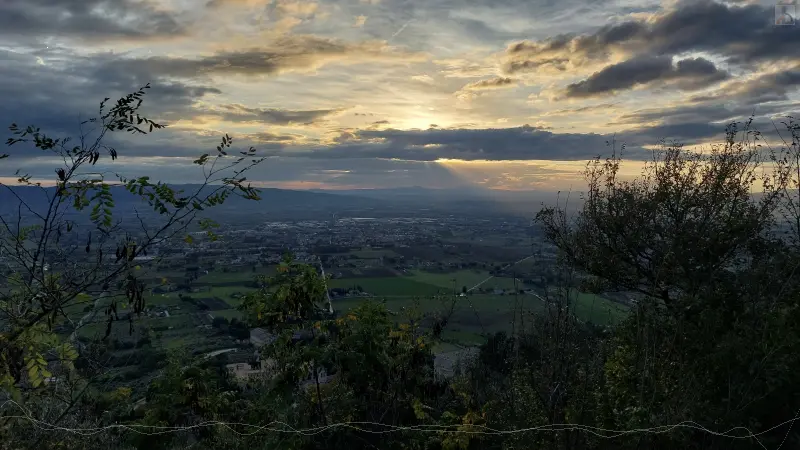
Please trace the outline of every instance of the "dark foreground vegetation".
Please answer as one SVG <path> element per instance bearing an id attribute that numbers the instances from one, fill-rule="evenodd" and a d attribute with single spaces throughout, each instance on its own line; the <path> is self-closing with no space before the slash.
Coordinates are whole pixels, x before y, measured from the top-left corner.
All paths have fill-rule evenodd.
<path id="1" fill-rule="evenodd" d="M 275 337 L 261 348 L 255 367 L 266 368 L 245 383 L 231 376 L 224 354 L 198 359 L 186 353 L 167 351 L 140 363 L 160 369 L 142 402 L 133 403 L 130 389 L 98 380 L 107 367 L 101 342 L 88 343 L 62 331 L 76 306 L 85 319 L 105 316 L 108 328 L 135 327 L 145 304 L 136 260 L 161 240 L 180 238 L 193 222 L 213 236 L 213 224 L 201 215 L 234 195 L 257 202 L 258 192 L 246 185 L 245 171 L 261 161 L 254 150 L 227 153 L 232 141 L 226 136 L 214 155 L 202 155 L 196 162 L 207 181 L 193 193 L 178 192 L 144 178 L 119 181 L 153 207 L 135 238 L 114 219 L 110 181 L 84 175 L 99 158 L 118 154 L 83 135 L 77 144 L 49 138 L 35 129 L 12 128 L 11 146 L 29 144 L 64 158 L 48 210 L 30 223 L 2 216 L 2 255 L 12 259 L 17 269 L 0 291 L 0 442 L 3 448 L 388 449 L 701 449 L 800 448 L 800 430 L 794 425 L 800 406 L 800 128 L 789 119 L 781 148 L 769 148 L 749 124 L 729 126 L 724 143 L 701 156 L 667 144 L 635 182 L 618 181 L 619 157 L 589 162 L 586 173 L 588 186 L 577 216 L 555 206 L 541 209 L 536 222 L 559 251 L 561 280 L 580 278 L 585 290 L 639 293 L 629 315 L 617 326 L 600 326 L 578 320 L 568 299 L 568 281 L 537 314 L 516 314 L 511 332 L 495 334 L 448 379 L 435 373 L 433 351 L 460 296 L 438 298 L 443 307 L 434 313 L 413 308 L 391 312 L 381 300 L 367 301 L 345 313 L 328 309 L 326 281 L 315 267 L 287 259 L 243 297 L 239 309 L 248 327 L 261 327 Z M 126 131 L 141 135 L 159 126 L 136 114 L 143 90 L 100 112 L 95 133 Z M 125 350 L 133 355 L 155 344 L 145 338 Z M 90 223 L 74 221 L 66 212 L 87 211 Z"/>

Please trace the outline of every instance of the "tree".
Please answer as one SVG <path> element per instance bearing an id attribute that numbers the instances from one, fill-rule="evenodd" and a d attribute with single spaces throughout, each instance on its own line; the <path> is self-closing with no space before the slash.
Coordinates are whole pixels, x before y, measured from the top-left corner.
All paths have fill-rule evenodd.
<path id="1" fill-rule="evenodd" d="M 288 258 L 279 266 L 278 275 L 265 282 L 267 287 L 247 296 L 241 307 L 251 325 L 263 327 L 277 335 L 277 339 L 260 350 L 262 357 L 271 362 L 274 377 L 259 387 L 267 398 L 296 405 L 279 410 L 272 408 L 270 419 L 292 424 L 293 427 L 325 427 L 334 423 L 357 421 L 395 426 L 434 423 L 439 412 L 436 406 L 445 386 L 433 377 L 433 359 L 431 340 L 419 329 L 420 317 L 411 311 L 407 323 L 395 324 L 383 303 L 365 302 L 337 319 L 327 314 L 324 279 L 313 266 L 297 263 Z M 361 448 L 400 448 L 404 445 L 421 445 L 428 437 L 405 432 L 393 438 L 341 428 L 332 428 L 313 436 L 294 435 L 276 437 L 288 448 L 350 447 Z M 321 367 L 336 380 L 328 383 L 319 371 Z M 379 424 L 370 427 L 371 432 L 383 429 Z"/>
<path id="2" fill-rule="evenodd" d="M 226 326 L 229 324 L 228 320 L 224 317 L 219 316 L 214 318 L 212 321 L 212 327 L 215 328 L 223 328 L 221 327 Z"/>
<path id="3" fill-rule="evenodd" d="M 247 184 L 244 174 L 262 161 L 251 148 L 235 158 L 227 155 L 233 139 L 224 136 L 214 155 L 204 154 L 193 162 L 202 169 L 203 181 L 192 193 L 176 190 L 161 182 L 153 182 L 146 176 L 131 178 L 93 171 L 97 162 L 106 158 L 116 162 L 120 153 L 106 142 L 111 134 L 121 132 L 142 135 L 165 127 L 139 114 L 148 84 L 107 107 L 108 98 L 101 102 L 97 116 L 80 123 L 80 136 L 73 142 L 70 138 L 52 137 L 35 126 L 22 127 L 12 123 L 7 146 L 19 147 L 27 145 L 64 162 L 63 166 L 56 169 L 52 188 L 26 174 L 18 177 L 18 186 L 0 185 L 3 200 L 0 212 L 0 254 L 12 261 L 15 273 L 0 290 L 0 384 L 3 392 L 28 408 L 37 419 L 57 424 L 73 411 L 92 380 L 75 368 L 76 359 L 90 357 L 89 349 L 78 337 L 78 332 L 98 315 L 105 315 L 107 337 L 115 322 L 125 321 L 132 333 L 136 319 L 145 309 L 144 285 L 137 276 L 145 262 L 137 260 L 158 245 L 178 239 L 193 222 L 213 237 L 213 221 L 202 217 L 203 211 L 222 203 L 231 196 L 259 200 L 258 191 Z M 130 202 L 132 197 L 142 203 L 134 208 L 135 222 L 115 217 L 115 200 Z M 22 434 L 31 424 L 4 419 L 0 424 L 4 439 Z M 67 339 L 53 330 L 59 326 L 70 329 Z M 6 164 L 13 159 L 8 153 L 0 156 Z M 58 439 L 55 433 L 39 439 Z M 185 243 L 192 244 L 192 238 L 186 234 Z"/>
<path id="4" fill-rule="evenodd" d="M 752 431 L 765 430 L 794 416 L 799 409 L 800 329 L 797 312 L 800 300 L 800 284 L 793 275 L 800 262 L 793 238 L 776 234 L 782 225 L 800 223 L 794 219 L 776 223 L 779 211 L 796 213 L 800 133 L 791 119 L 786 125 L 793 139 L 779 151 L 771 151 L 772 170 L 761 171 L 765 154 L 759 133 L 751 129 L 752 118 L 741 131 L 735 122 L 727 128 L 725 143 L 704 154 L 685 151 L 680 145 L 664 146 L 638 179 L 630 182 L 618 180 L 620 158 L 616 154 L 602 163 L 598 159 L 587 165 L 588 192 L 580 212 L 571 220 L 563 209 L 545 208 L 536 216 L 548 239 L 558 247 L 561 257 L 576 269 L 595 277 L 597 290 L 627 290 L 642 294 L 629 317 L 603 346 L 609 351 L 598 393 L 604 428 L 627 429 L 678 423 L 690 417 L 702 417 L 708 425 L 721 429 L 747 425 Z M 633 448 L 642 445 L 651 448 L 752 448 L 753 442 L 684 431 L 656 437 L 643 436 L 627 442 Z M 799 436 L 785 428 L 759 437 L 762 445 L 798 442 Z M 762 194 L 752 196 L 753 187 L 761 188 Z"/>
<path id="5" fill-rule="evenodd" d="M 214 360 L 198 361 L 191 361 L 185 355 L 172 354 L 163 374 L 152 382 L 148 387 L 145 406 L 141 412 L 143 418 L 138 421 L 138 425 L 177 427 L 196 427 L 180 433 L 150 435 L 134 433 L 128 435 L 128 439 L 136 448 L 169 449 L 180 447 L 188 440 L 201 440 L 205 448 L 220 448 L 216 444 L 227 429 L 206 425 L 209 421 L 234 419 L 236 412 L 235 405 L 238 389 L 223 365 L 218 365 Z"/>

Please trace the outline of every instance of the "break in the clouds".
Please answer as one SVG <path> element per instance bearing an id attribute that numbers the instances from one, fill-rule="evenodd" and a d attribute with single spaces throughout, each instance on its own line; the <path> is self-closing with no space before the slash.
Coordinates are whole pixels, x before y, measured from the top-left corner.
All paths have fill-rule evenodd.
<path id="1" fill-rule="evenodd" d="M 215 0 L 196 2 L 181 0 L 8 0 L 0 2 L 0 123 L 34 124 L 53 134 L 78 136 L 80 121 L 92 116 L 103 97 L 117 98 L 150 82 L 144 106 L 146 115 L 169 126 L 150 137 L 111 136 L 127 172 L 141 172 L 166 181 L 192 182 L 192 158 L 213 148 L 224 133 L 232 134 L 236 146 L 255 146 L 271 158 L 250 178 L 266 186 L 305 187 L 458 186 L 471 183 L 502 189 L 559 188 L 574 184 L 584 160 L 608 153 L 607 141 L 626 142 L 626 157 L 637 162 L 650 155 L 646 149 L 664 139 L 699 145 L 723 138 L 725 123 L 755 115 L 756 125 L 769 134 L 773 119 L 800 111 L 800 26 L 776 26 L 772 2 L 692 0 L 571 0 L 543 2 L 516 0 Z M 19 168 L 49 177 L 56 162 L 30 149 L 14 146 L 2 164 L 4 178 Z"/>

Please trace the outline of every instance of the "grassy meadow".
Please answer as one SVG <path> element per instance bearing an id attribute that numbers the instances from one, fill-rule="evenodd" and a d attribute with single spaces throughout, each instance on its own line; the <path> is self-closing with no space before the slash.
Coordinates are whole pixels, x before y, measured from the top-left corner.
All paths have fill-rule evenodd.
<path id="1" fill-rule="evenodd" d="M 328 287 L 349 290 L 359 287 L 365 294 L 334 297 L 334 308 L 345 313 L 365 301 L 384 301 L 389 310 L 402 319 L 406 310 L 415 307 L 422 313 L 441 317 L 452 310 L 448 326 L 442 336 L 443 342 L 437 348 L 443 350 L 483 342 L 486 334 L 509 330 L 522 324 L 521 310 L 539 313 L 545 309 L 544 294 L 513 294 L 514 290 L 531 288 L 509 277 L 492 277 L 487 270 L 477 268 L 451 271 L 428 271 L 421 269 L 405 271 L 377 267 L 373 268 L 333 268 L 328 270 L 340 277 L 328 280 Z M 149 333 L 157 333 L 166 348 L 221 346 L 230 344 L 209 329 L 212 318 L 242 319 L 237 307 L 242 303 L 240 296 L 256 290 L 251 283 L 257 275 L 270 275 L 275 273 L 274 267 L 259 266 L 254 269 L 202 272 L 191 283 L 192 292 L 147 293 L 147 306 L 159 311 L 167 310 L 169 316 L 143 316 L 135 320 L 132 331 L 123 317 L 112 328 L 112 337 L 122 340 L 138 339 Z M 603 325 L 614 324 L 626 315 L 626 307 L 601 296 L 585 293 L 572 289 L 569 294 L 569 301 L 579 319 Z M 182 281 L 186 275 L 172 271 L 164 274 L 149 274 L 149 288 Z M 98 316 L 96 321 L 81 328 L 80 335 L 87 337 L 102 337 L 107 329 L 106 318 Z M 366 249 L 352 252 L 357 258 L 370 259 L 398 255 L 391 250 Z M 478 285 L 482 288 L 466 295 L 453 297 L 453 291 L 460 295 L 464 286 L 469 290 Z M 71 312 L 76 317 L 83 315 L 84 305 Z M 185 301 L 187 296 L 192 298 L 193 302 Z"/>

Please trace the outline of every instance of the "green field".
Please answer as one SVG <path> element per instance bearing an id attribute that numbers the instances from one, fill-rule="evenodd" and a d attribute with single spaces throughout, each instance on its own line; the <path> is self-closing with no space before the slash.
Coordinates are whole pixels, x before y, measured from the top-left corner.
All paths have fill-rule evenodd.
<path id="1" fill-rule="evenodd" d="M 486 335 L 500 331 L 510 331 L 513 323 L 520 327 L 520 311 L 539 313 L 545 309 L 544 299 L 532 294 L 507 295 L 472 293 L 464 297 L 452 297 L 454 278 L 456 291 L 460 293 L 463 285 L 469 289 L 490 277 L 486 270 L 463 270 L 439 273 L 417 270 L 406 276 L 381 276 L 332 279 L 328 281 L 328 288 L 348 288 L 359 286 L 373 297 L 356 297 L 334 298 L 334 309 L 345 313 L 366 300 L 384 301 L 388 309 L 401 320 L 406 310 L 414 305 L 416 298 L 420 312 L 429 316 L 444 316 L 453 307 L 448 326 L 442 337 L 444 349 L 454 345 L 471 345 L 482 342 Z M 198 326 L 209 323 L 208 316 L 242 319 L 242 314 L 235 309 L 242 303 L 232 295 L 253 292 L 255 288 L 245 285 L 257 275 L 250 270 L 236 272 L 216 271 L 198 278 L 192 285 L 200 288 L 200 292 L 182 293 L 196 299 L 219 298 L 231 306 L 228 310 L 201 311 L 191 303 L 180 299 L 178 292 L 162 294 L 148 294 L 146 301 L 149 306 L 169 307 L 171 317 L 140 317 L 134 322 L 134 334 L 130 336 L 127 322 L 114 323 L 111 336 L 123 340 L 139 339 L 142 331 L 149 328 L 158 329 L 165 346 L 194 348 L 214 342 L 213 332 Z M 604 325 L 618 323 L 627 313 L 626 307 L 601 296 L 585 293 L 572 289 L 569 295 L 570 304 L 580 320 Z M 85 337 L 103 337 L 106 327 L 103 316 L 97 316 L 98 322 L 86 325 L 79 333 Z M 487 281 L 480 286 L 489 290 L 497 288 L 509 290 L 515 287 L 512 278 L 497 277 Z M 82 305 L 71 313 L 76 317 L 83 316 Z M 362 251 L 375 253 L 387 251 L 378 249 Z M 264 273 L 271 269 L 259 267 L 257 272 Z M 516 288 L 524 288 L 518 281 Z"/>
<path id="2" fill-rule="evenodd" d="M 229 320 L 235 318 L 240 320 L 242 319 L 242 315 L 240 311 L 233 309 L 226 310 L 214 311 L 210 314 L 215 317 L 223 317 Z"/>
<path id="3" fill-rule="evenodd" d="M 620 304 L 595 294 L 578 292 L 575 288 L 570 290 L 570 302 L 574 306 L 576 315 L 584 320 L 600 325 L 609 325 L 618 323 L 627 316 L 628 308 Z"/>
<path id="4" fill-rule="evenodd" d="M 222 299 L 234 308 L 241 304 L 241 298 L 234 298 L 233 295 L 238 293 L 243 295 L 257 290 L 254 288 L 242 286 L 241 287 L 235 286 L 224 286 L 222 287 L 213 287 L 208 291 L 192 295 L 200 298 L 205 297 L 218 297 Z"/>
<path id="5" fill-rule="evenodd" d="M 171 306 L 181 306 L 184 302 L 180 300 L 177 292 L 170 292 L 172 293 L 153 294 L 145 295 L 145 303 L 148 305 Z"/>
<path id="6" fill-rule="evenodd" d="M 442 273 L 432 273 L 419 270 L 414 270 L 412 278 L 421 282 L 441 287 L 449 290 L 453 290 L 453 281 L 455 278 L 455 288 L 457 292 L 461 292 L 463 285 L 470 289 L 488 278 L 491 278 L 481 285 L 480 288 L 492 289 L 496 288 L 503 289 L 514 289 L 515 285 L 512 278 L 504 277 L 491 277 L 488 271 L 480 270 L 460 270 L 452 272 Z M 517 281 L 517 288 L 523 288 L 522 282 Z"/>
<path id="7" fill-rule="evenodd" d="M 333 279 L 328 281 L 329 288 L 350 288 L 356 286 L 360 286 L 366 292 L 375 296 L 430 296 L 447 290 L 434 285 L 416 280 L 411 277 L 381 277 L 379 278 L 359 278 Z"/>
<path id="8" fill-rule="evenodd" d="M 227 272 L 215 271 L 205 275 L 205 274 L 198 277 L 197 282 L 204 283 L 212 283 L 210 284 L 222 283 L 239 282 L 243 283 L 253 281 L 257 275 L 266 273 L 263 270 L 255 272 L 250 271 L 238 272 Z"/>

